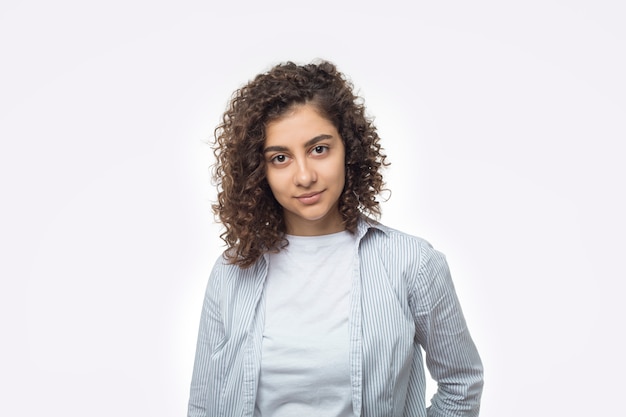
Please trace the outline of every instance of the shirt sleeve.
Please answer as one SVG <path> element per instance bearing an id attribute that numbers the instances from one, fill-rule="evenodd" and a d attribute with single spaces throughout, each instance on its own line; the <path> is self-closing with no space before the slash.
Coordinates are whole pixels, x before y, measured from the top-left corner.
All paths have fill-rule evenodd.
<path id="1" fill-rule="evenodd" d="M 211 357 L 217 346 L 224 338 L 224 328 L 221 317 L 219 298 L 220 300 L 223 262 L 221 257 L 215 265 L 211 273 L 204 298 L 198 335 L 188 408 L 188 417 L 209 417 L 212 409 L 212 398 L 218 398 L 213 391 L 217 389 L 213 375 L 215 371 L 211 369 Z"/>
<path id="2" fill-rule="evenodd" d="M 483 369 L 480 357 L 468 330 L 444 255 L 425 244 L 421 249 L 418 276 L 414 290 L 413 316 L 415 320 L 417 341 L 424 347 L 427 368 L 438 387 L 427 413 L 428 417 L 478 417 L 483 384 Z"/>

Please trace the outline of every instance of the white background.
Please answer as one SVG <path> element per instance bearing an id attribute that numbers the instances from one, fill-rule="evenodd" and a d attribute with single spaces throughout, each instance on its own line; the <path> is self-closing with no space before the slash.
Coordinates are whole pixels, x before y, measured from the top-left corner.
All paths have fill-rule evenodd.
<path id="1" fill-rule="evenodd" d="M 377 2 L 343 1 L 291 2 L 286 1 L 176 2 L 148 1 L 3 1 L 0 7 L 0 334 L 0 416 L 185 416 L 202 297 L 211 266 L 222 248 L 209 206 L 214 195 L 209 178 L 209 141 L 232 92 L 258 73 L 285 59 L 305 63 L 317 57 L 332 60 L 351 78 L 375 119 L 392 166 L 385 177 L 393 195 L 384 205 L 383 223 L 426 238 L 447 255 L 465 313 L 486 367 L 482 417 L 523 416 L 617 415 L 622 412 L 625 366 L 623 287 L 626 221 L 624 150 L 626 135 L 626 15 L 622 1 L 499 1 Z"/>

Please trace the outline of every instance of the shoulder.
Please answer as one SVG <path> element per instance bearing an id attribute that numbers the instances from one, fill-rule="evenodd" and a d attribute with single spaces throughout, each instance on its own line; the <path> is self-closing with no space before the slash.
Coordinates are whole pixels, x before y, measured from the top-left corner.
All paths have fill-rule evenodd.
<path id="1" fill-rule="evenodd" d="M 447 268 L 447 262 L 444 254 L 434 248 L 432 244 L 427 240 L 375 222 L 367 222 L 366 231 L 362 234 L 360 244 L 360 256 L 366 267 L 378 271 L 383 270 L 392 275 L 401 275 L 412 287 L 427 287 L 443 275 L 448 275 Z"/>
<path id="2" fill-rule="evenodd" d="M 218 279 L 231 279 L 235 277 L 252 277 L 261 273 L 265 269 L 266 261 L 266 256 L 261 256 L 254 264 L 247 268 L 243 268 L 238 265 L 231 262 L 224 251 L 215 261 L 212 271 L 212 276 L 214 276 Z"/>
<path id="3" fill-rule="evenodd" d="M 266 259 L 262 256 L 253 265 L 248 268 L 243 268 L 238 265 L 231 263 L 224 253 L 216 259 L 211 272 L 207 288 L 207 292 L 211 292 L 214 294 L 218 294 L 226 292 L 236 292 L 244 287 L 253 286 L 265 277 L 266 271 Z"/>
<path id="4" fill-rule="evenodd" d="M 362 232 L 361 243 L 363 246 L 373 250 L 386 251 L 395 258 L 397 257 L 404 258 L 409 261 L 421 263 L 433 256 L 442 254 L 436 250 L 430 242 L 421 237 L 409 234 L 382 224 L 371 220 L 363 220 L 365 232 Z"/>

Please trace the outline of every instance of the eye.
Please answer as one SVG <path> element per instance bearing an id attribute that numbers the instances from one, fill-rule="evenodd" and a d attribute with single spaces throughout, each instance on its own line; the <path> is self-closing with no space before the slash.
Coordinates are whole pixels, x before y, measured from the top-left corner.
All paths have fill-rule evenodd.
<path id="1" fill-rule="evenodd" d="M 270 161 L 273 164 L 279 165 L 287 162 L 287 156 L 283 154 L 278 154 L 271 158 Z"/>
<path id="2" fill-rule="evenodd" d="M 313 148 L 311 152 L 316 155 L 321 155 L 327 152 L 329 148 L 326 146 L 322 145 L 318 145 Z"/>

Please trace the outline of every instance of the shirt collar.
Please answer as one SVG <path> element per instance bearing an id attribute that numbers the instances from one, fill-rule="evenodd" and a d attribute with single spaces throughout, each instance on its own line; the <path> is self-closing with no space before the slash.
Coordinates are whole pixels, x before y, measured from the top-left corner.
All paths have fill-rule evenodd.
<path id="1" fill-rule="evenodd" d="M 386 234 L 389 232 L 389 228 L 385 226 L 377 221 L 364 216 L 361 216 L 357 224 L 356 235 L 357 241 L 361 241 L 368 232 L 373 229 L 379 230 Z"/>
<path id="2" fill-rule="evenodd" d="M 357 242 L 360 242 L 370 230 L 378 230 L 386 234 L 390 233 L 389 232 L 389 228 L 375 220 L 364 216 L 361 216 L 358 221 L 355 235 L 356 235 Z M 262 257 L 267 265 L 269 262 L 269 253 L 265 252 Z"/>

